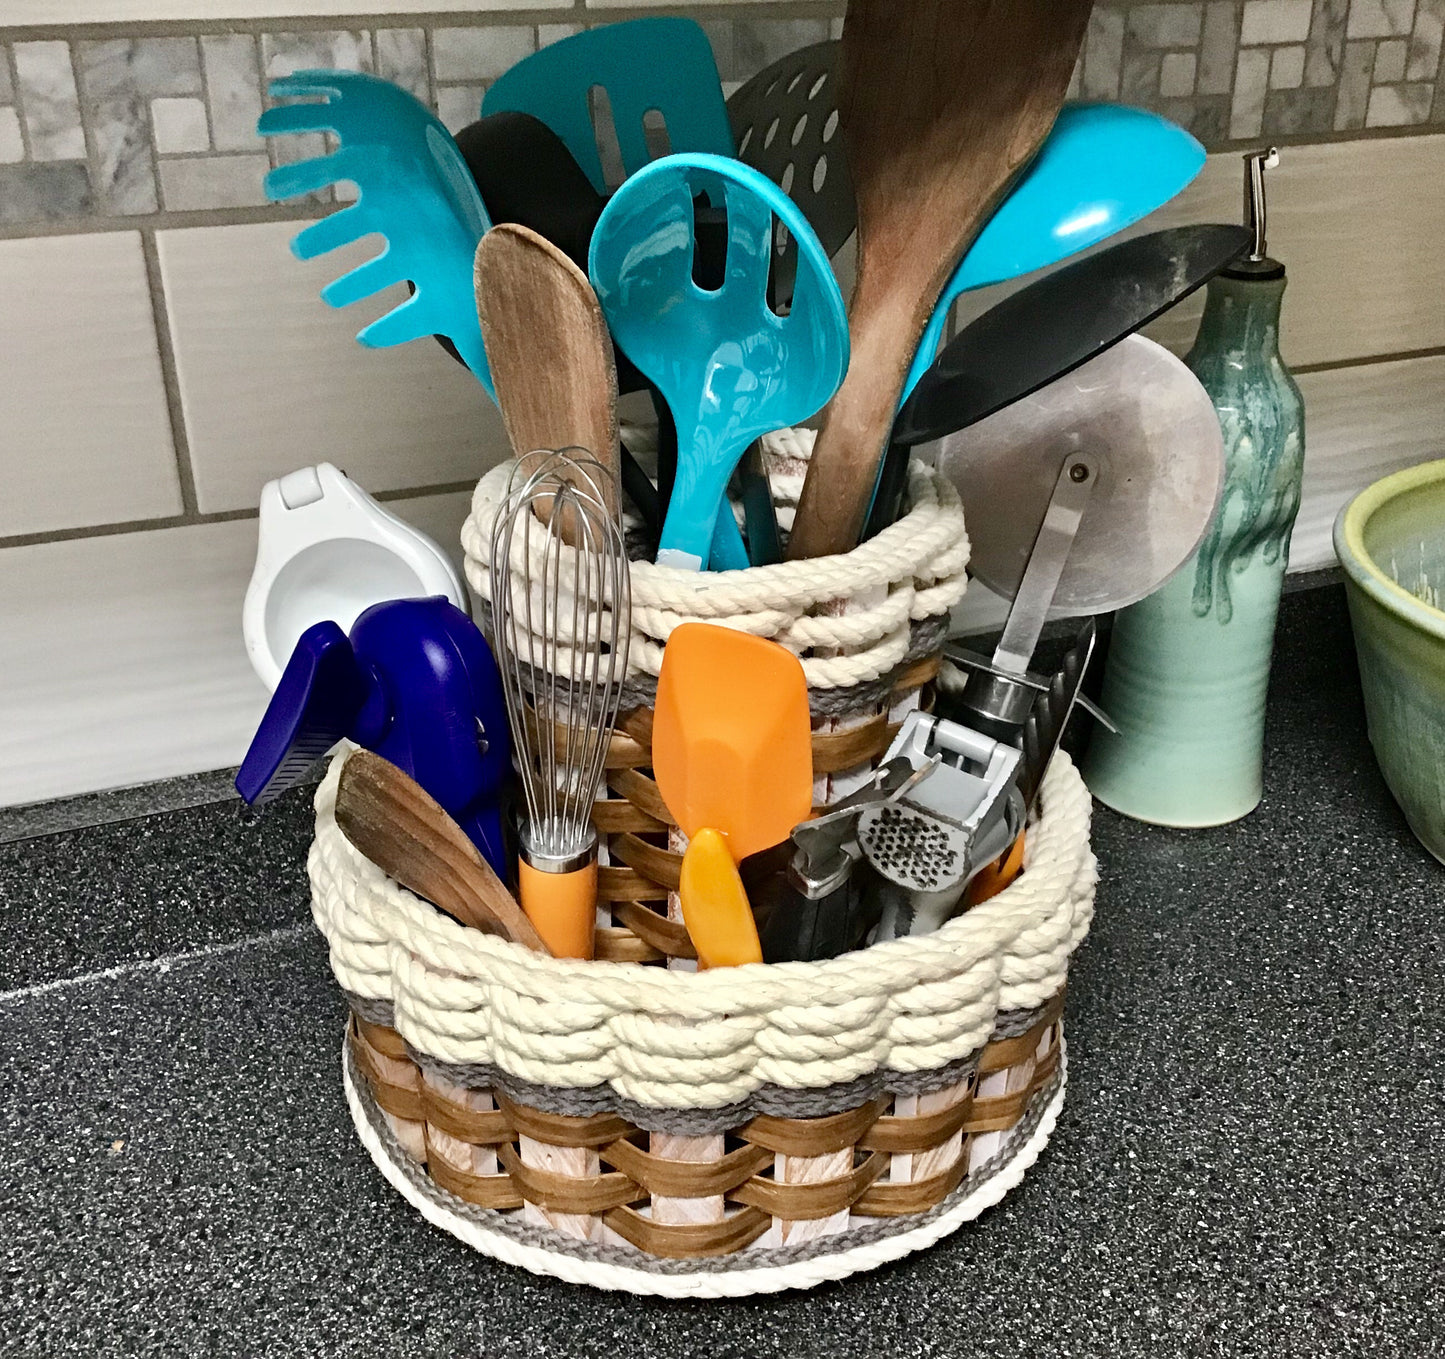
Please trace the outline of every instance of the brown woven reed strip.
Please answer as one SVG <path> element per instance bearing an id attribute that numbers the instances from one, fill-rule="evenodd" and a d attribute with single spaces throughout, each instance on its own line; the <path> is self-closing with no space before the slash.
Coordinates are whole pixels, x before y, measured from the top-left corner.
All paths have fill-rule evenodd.
<path id="1" fill-rule="evenodd" d="M 967 1071 L 942 1093 L 949 1104 L 917 1113 L 896 1112 L 924 1108 L 926 1099 L 885 1096 L 816 1118 L 757 1115 L 731 1130 L 732 1148 L 707 1161 L 676 1160 L 647 1151 L 647 1133 L 619 1113 L 558 1114 L 515 1100 L 497 1088 L 482 1093 L 425 1082 L 396 1031 L 354 1015 L 350 1043 L 356 1068 L 402 1142 L 442 1189 L 480 1207 L 593 1217 L 623 1240 L 657 1258 L 684 1259 L 731 1254 L 749 1245 L 775 1224 L 823 1223 L 839 1214 L 850 1232 L 857 1220 L 925 1214 L 947 1199 L 970 1173 L 972 1137 L 1005 1132 L 1019 1123 L 1040 1091 L 1053 1087 L 1059 1068 L 1062 994 L 1033 1015 L 1028 1029 L 988 1044 L 977 1069 L 1019 1087 L 1003 1095 L 979 1096 L 976 1073 Z M 550 1147 L 592 1152 L 607 1170 L 578 1176 L 523 1161 L 522 1138 Z M 654 1220 L 645 1205 L 655 1201 L 713 1200 L 726 1203 L 719 1220 L 677 1223 Z M 784 1158 L 819 1158 L 838 1157 L 821 1178 L 790 1182 L 780 1173 Z M 478 1101 L 489 1093 L 497 1108 L 476 1108 L 458 1100 Z M 500 1173 L 477 1173 L 491 1165 L 494 1154 Z"/>
<path id="2" fill-rule="evenodd" d="M 763 1234 L 771 1224 L 771 1217 L 757 1209 L 748 1206 L 716 1223 L 662 1224 L 625 1207 L 609 1211 L 603 1218 L 605 1225 L 630 1244 L 649 1254 L 660 1258 L 691 1259 L 728 1255 L 745 1248 Z"/>

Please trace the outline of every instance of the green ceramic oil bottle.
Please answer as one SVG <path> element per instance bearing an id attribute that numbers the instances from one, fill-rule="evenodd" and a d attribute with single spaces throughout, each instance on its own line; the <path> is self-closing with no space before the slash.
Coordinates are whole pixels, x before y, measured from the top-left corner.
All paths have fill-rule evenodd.
<path id="1" fill-rule="evenodd" d="M 1279 354 L 1279 325 L 1286 269 L 1266 254 L 1264 172 L 1279 162 L 1274 148 L 1246 156 L 1245 214 L 1255 236 L 1252 252 L 1211 280 L 1198 336 L 1185 361 L 1210 394 L 1220 419 L 1226 462 L 1224 487 L 1216 517 L 1195 556 L 1154 595 L 1118 613 L 1115 620 L 1102 700 L 1119 733 L 1096 729 L 1084 772 L 1090 789 L 1104 804 L 1139 820 L 1191 828 L 1228 823 L 1252 812 L 1262 796 L 1264 713 L 1273 639 L 1291 532 L 1300 502 L 1304 447 L 1304 414 L 1301 393 Z"/>

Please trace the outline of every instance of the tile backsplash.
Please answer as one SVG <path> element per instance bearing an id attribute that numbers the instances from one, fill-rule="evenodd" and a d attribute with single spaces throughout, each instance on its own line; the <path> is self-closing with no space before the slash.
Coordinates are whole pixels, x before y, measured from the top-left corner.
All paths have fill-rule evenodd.
<path id="1" fill-rule="evenodd" d="M 0 4 L 0 458 L 8 493 L 0 502 L 0 805 L 237 762 L 265 699 L 240 647 L 239 615 L 255 541 L 254 507 L 262 483 L 302 465 L 330 459 L 455 550 L 471 484 L 507 450 L 498 415 L 475 381 L 428 341 L 377 352 L 360 349 L 354 334 L 398 299 L 394 293 L 336 313 L 318 302 L 319 287 L 347 266 L 335 256 L 302 265 L 286 249 L 299 221 L 334 210 L 331 189 L 298 203 L 267 204 L 261 180 L 276 160 L 322 154 L 321 136 L 260 140 L 254 132 L 270 80 L 305 66 L 370 70 L 415 92 L 454 130 L 474 119 L 485 88 L 517 59 L 580 28 L 639 13 L 688 12 L 703 24 L 728 91 L 783 53 L 839 33 L 844 0 L 710 0 L 685 7 L 628 0 L 493 0 L 385 15 L 348 0 L 229 1 L 226 8 L 277 17 L 189 19 L 184 14 L 221 8 L 176 0 L 88 0 L 81 22 L 42 20 L 69 7 L 27 0 L 21 28 Z M 1283 340 L 1309 398 L 1306 504 L 1292 548 L 1292 569 L 1327 565 L 1332 513 L 1363 479 L 1445 450 L 1445 264 L 1436 240 L 1445 209 L 1445 0 L 1097 0 L 1071 95 L 1148 106 L 1189 127 L 1214 154 L 1201 180 L 1152 223 L 1232 219 L 1239 213 L 1240 150 L 1276 139 L 1287 147 L 1271 189 L 1271 241 L 1292 271 Z M 1164 343 L 1187 349 L 1196 312 L 1183 308 L 1158 329 Z"/>
<path id="2" fill-rule="evenodd" d="M 254 133 L 268 80 L 306 66 L 372 70 L 426 99 L 453 130 L 473 120 L 486 85 L 528 52 L 582 26 L 580 22 L 521 23 L 450 15 L 438 23 L 287 29 L 282 21 L 254 32 L 205 31 L 173 36 L 16 39 L 0 50 L 0 219 L 11 223 L 262 206 L 261 177 L 272 155 L 313 153 L 303 139 L 287 139 L 268 150 Z M 1445 0 L 1185 0 L 1140 4 L 1100 0 L 1091 21 L 1074 88 L 1081 96 L 1153 107 L 1193 130 L 1211 148 L 1261 138 L 1327 137 L 1361 130 L 1445 125 L 1445 84 L 1441 60 Z M 839 21 L 825 17 L 712 17 L 716 11 L 700 8 L 725 83 L 738 83 L 784 52 L 826 38 Z"/>

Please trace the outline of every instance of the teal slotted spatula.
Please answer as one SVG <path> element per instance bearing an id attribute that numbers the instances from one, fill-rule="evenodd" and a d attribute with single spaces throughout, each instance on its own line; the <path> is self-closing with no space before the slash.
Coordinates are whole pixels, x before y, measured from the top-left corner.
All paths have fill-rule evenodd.
<path id="1" fill-rule="evenodd" d="M 850 346 L 842 297 L 822 246 L 800 211 L 767 177 L 731 158 L 693 154 L 664 157 L 631 176 L 610 200 L 593 233 L 588 269 L 614 338 L 639 370 L 661 390 L 678 424 L 679 468 L 662 535 L 658 564 L 698 570 L 707 558 L 728 479 L 749 444 L 761 435 L 806 419 L 828 402 L 846 371 Z M 717 290 L 704 290 L 693 281 L 694 199 L 700 194 L 725 207 L 728 233 L 725 278 Z M 789 315 L 779 316 L 767 306 L 767 292 L 775 215 L 799 243 L 797 275 Z"/>
<path id="2" fill-rule="evenodd" d="M 292 253 L 304 261 L 378 233 L 386 242 L 384 251 L 329 283 L 320 296 L 338 309 L 405 280 L 413 286 L 413 295 L 359 332 L 357 340 L 375 349 L 437 334 L 449 338 L 490 396 L 493 388 L 480 332 L 472 276 L 475 247 L 492 224 L 463 157 L 445 127 L 412 94 L 376 76 L 351 71 L 305 70 L 270 82 L 272 96 L 325 99 L 322 103 L 289 104 L 265 110 L 257 125 L 262 137 L 331 131 L 339 140 L 339 150 L 324 156 L 279 166 L 266 175 L 265 193 L 273 201 L 305 194 L 345 180 L 357 185 L 359 201 L 301 230 L 291 242 Z"/>
<path id="3" fill-rule="evenodd" d="M 560 138 L 600 193 L 609 191 L 599 146 L 594 90 L 604 93 L 624 176 L 633 174 L 654 159 L 657 149 L 649 144 L 648 124 L 655 118 L 663 124 L 669 151 L 733 155 L 734 148 L 731 127 L 710 42 L 701 26 L 691 18 L 656 16 L 603 25 L 551 43 L 514 65 L 488 88 L 480 108 L 483 116 L 505 110 L 526 112 L 545 122 Z"/>

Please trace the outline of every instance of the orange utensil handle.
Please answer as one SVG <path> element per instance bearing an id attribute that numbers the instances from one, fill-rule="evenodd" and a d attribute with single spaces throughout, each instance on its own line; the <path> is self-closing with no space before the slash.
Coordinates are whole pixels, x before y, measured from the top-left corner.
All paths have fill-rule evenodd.
<path id="1" fill-rule="evenodd" d="M 594 954 L 598 869 L 595 858 L 582 868 L 563 873 L 550 873 L 534 868 L 523 859 L 519 861 L 519 896 L 523 909 L 554 956 L 591 959 Z"/>
<path id="2" fill-rule="evenodd" d="M 1012 883 L 1022 870 L 1025 838 L 1025 833 L 1021 831 L 1009 849 L 997 860 L 983 869 L 969 884 L 966 903 L 972 907 L 996 895 Z"/>
<path id="3" fill-rule="evenodd" d="M 692 837 L 684 856 L 680 874 L 680 894 L 683 920 L 697 952 L 700 966 L 708 968 L 763 961 L 760 942 L 747 894 L 725 837 L 719 831 L 703 828 Z"/>

